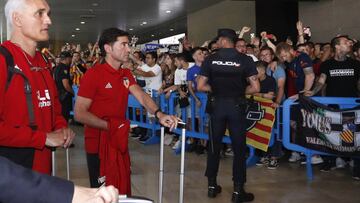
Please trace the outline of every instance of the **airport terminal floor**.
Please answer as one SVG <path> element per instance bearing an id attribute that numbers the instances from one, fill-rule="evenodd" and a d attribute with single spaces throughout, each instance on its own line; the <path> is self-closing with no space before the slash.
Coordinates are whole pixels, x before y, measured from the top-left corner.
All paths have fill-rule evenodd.
<path id="1" fill-rule="evenodd" d="M 314 181 L 307 181 L 305 166 L 298 163 L 292 164 L 288 163 L 284 157 L 280 162 L 280 167 L 275 170 L 270 170 L 265 167 L 254 166 L 247 169 L 247 177 L 246 190 L 255 194 L 255 203 L 331 203 L 335 202 L 344 203 L 351 203 L 360 202 L 360 181 L 352 181 L 350 168 L 338 169 L 325 173 L 320 172 L 317 166 L 314 167 Z M 204 174 L 206 163 L 206 154 L 198 155 L 194 153 L 186 153 L 185 170 L 184 203 L 216 203 L 231 202 L 230 200 L 233 189 L 231 178 L 231 168 L 232 158 L 228 157 L 222 158 L 219 171 L 218 182 L 223 188 L 223 192 L 214 199 L 207 198 L 207 180 Z M 136 140 L 129 138 L 129 146 L 131 158 L 131 167 L 132 173 L 131 178 L 133 195 L 147 197 L 157 202 L 158 198 L 159 151 L 159 145 L 153 145 L 145 146 Z M 175 155 L 171 147 L 165 147 L 164 167 L 165 171 L 164 176 L 164 190 L 163 203 L 173 203 L 178 202 L 179 184 L 180 156 Z M 80 185 L 89 186 L 88 175 L 84 150 L 83 126 L 73 125 L 71 126 L 77 134 L 75 141 L 75 148 L 70 149 L 71 173 L 71 180 Z M 64 150 L 57 151 L 57 176 L 66 178 L 65 157 Z"/>

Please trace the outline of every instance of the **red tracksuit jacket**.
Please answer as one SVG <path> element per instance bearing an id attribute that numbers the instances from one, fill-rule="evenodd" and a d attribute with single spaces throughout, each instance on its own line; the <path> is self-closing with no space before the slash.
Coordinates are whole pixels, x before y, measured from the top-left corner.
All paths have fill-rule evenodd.
<path id="1" fill-rule="evenodd" d="M 51 151 L 45 145 L 46 137 L 46 133 L 68 126 L 61 114 L 61 107 L 59 102 L 55 84 L 45 61 L 38 51 L 34 58 L 26 53 L 18 46 L 9 41 L 2 43 L 10 52 L 14 59 L 15 67 L 21 69 L 29 80 L 32 90 L 32 99 L 36 124 L 38 128 L 34 131 L 28 127 L 29 123 L 29 119 L 28 112 L 24 90 L 24 81 L 22 77 L 15 74 L 6 92 L 5 87 L 7 76 L 7 70 L 5 58 L 0 54 L 0 146 L 15 147 L 29 147 L 35 149 L 33 165 L 33 170 L 43 173 L 51 174 Z M 41 67 L 36 71 L 30 70 L 31 67 Z"/>

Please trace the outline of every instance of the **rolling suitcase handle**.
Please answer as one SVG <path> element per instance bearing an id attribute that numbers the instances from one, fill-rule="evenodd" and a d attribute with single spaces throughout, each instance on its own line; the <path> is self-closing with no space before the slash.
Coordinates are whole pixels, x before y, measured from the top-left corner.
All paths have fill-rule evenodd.
<path id="1" fill-rule="evenodd" d="M 52 157 L 52 174 L 50 175 L 55 176 L 56 176 L 56 148 L 52 147 L 51 149 Z M 66 164 L 67 180 L 70 180 L 70 161 L 69 148 L 66 148 Z"/>
<path id="2" fill-rule="evenodd" d="M 161 130 L 160 143 L 160 161 L 159 178 L 159 203 L 162 203 L 163 185 L 163 166 L 164 150 L 164 128 L 165 127 L 161 126 Z"/>
<path id="3" fill-rule="evenodd" d="M 180 179 L 180 186 L 179 199 L 179 203 L 183 203 L 183 196 L 184 190 L 183 192 L 184 182 L 184 173 L 185 153 L 185 140 L 186 124 L 182 122 L 178 122 L 178 126 L 182 128 L 182 133 L 181 137 L 182 141 L 181 150 L 181 160 Z M 160 155 L 159 184 L 159 203 L 162 203 L 163 191 L 163 182 L 164 166 L 163 161 L 164 163 L 164 133 L 165 135 L 164 131 L 165 127 L 161 126 L 160 145 Z"/>
<path id="4" fill-rule="evenodd" d="M 179 122 L 179 123 L 181 126 L 182 130 L 181 139 L 182 139 L 181 144 L 181 160 L 180 177 L 180 186 L 179 199 L 179 203 L 183 203 L 184 189 L 184 174 L 185 156 L 185 150 L 186 134 L 186 124 L 182 122 Z"/>

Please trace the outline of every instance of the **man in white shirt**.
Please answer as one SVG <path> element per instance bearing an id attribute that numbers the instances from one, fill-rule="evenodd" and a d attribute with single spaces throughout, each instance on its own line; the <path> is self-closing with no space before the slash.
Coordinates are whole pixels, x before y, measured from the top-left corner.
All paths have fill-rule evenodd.
<path id="1" fill-rule="evenodd" d="M 147 52 L 146 55 L 145 60 L 145 64 L 141 66 L 140 70 L 135 68 L 132 73 L 136 75 L 142 76 L 145 80 L 146 86 L 145 84 L 145 89 L 150 90 L 157 90 L 157 91 L 161 88 L 162 84 L 162 71 L 160 66 L 156 63 L 157 59 L 157 53 L 155 52 Z"/>

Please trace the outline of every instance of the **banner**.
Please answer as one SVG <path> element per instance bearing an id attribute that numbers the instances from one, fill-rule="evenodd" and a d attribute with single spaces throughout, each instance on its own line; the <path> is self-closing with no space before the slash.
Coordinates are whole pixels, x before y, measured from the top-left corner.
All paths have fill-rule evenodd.
<path id="1" fill-rule="evenodd" d="M 307 148 L 323 152 L 334 154 L 341 156 L 360 156 L 360 106 L 350 109 L 336 109 L 317 102 L 308 97 L 303 96 L 299 96 L 299 106 L 294 108 L 296 109 L 291 112 L 297 114 L 297 134 L 295 139 L 295 143 Z"/>
<path id="2" fill-rule="evenodd" d="M 246 117 L 246 125 L 247 129 L 246 136 L 246 142 L 247 144 L 263 151 L 267 152 L 270 140 L 275 119 L 275 108 L 271 106 L 273 103 L 271 100 L 255 96 L 251 99 L 249 95 L 247 97 L 249 101 L 248 109 Z M 225 134 L 229 135 L 228 129 Z"/>

